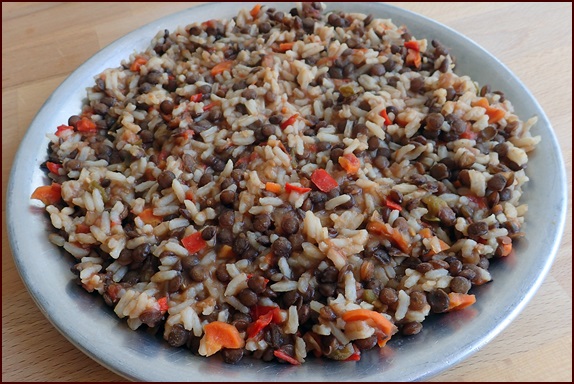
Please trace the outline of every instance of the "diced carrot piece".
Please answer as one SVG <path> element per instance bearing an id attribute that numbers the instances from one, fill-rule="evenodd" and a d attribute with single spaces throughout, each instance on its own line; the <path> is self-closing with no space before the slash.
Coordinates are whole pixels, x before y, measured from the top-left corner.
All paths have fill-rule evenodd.
<path id="1" fill-rule="evenodd" d="M 487 109 L 486 113 L 489 117 L 489 119 L 488 123 L 491 124 L 498 122 L 500 120 L 505 117 L 506 113 L 504 110 L 491 107 Z"/>
<path id="2" fill-rule="evenodd" d="M 254 20 L 257 16 L 261 8 L 261 4 L 256 4 L 252 9 L 250 12 L 250 14 Z"/>
<path id="3" fill-rule="evenodd" d="M 388 224 L 380 222 L 381 221 L 372 221 L 367 224 L 367 230 L 374 233 L 378 235 L 389 236 L 392 230 L 392 227 L 388 226 Z"/>
<path id="4" fill-rule="evenodd" d="M 447 311 L 461 310 L 475 303 L 476 301 L 475 295 L 471 294 L 467 294 L 452 292 L 448 294 L 449 300 L 449 305 Z"/>
<path id="5" fill-rule="evenodd" d="M 439 244 L 439 248 L 438 250 L 431 248 L 425 255 L 425 257 L 429 257 L 434 255 L 440 252 L 442 252 L 449 249 L 451 247 L 447 243 L 440 239 L 438 239 Z"/>
<path id="6" fill-rule="evenodd" d="M 163 220 L 163 218 L 159 216 L 154 215 L 153 212 L 153 208 L 147 208 L 142 211 L 138 216 L 145 224 L 149 224 L 155 227 L 156 226 L 160 224 Z"/>
<path id="7" fill-rule="evenodd" d="M 317 61 L 316 66 L 318 66 L 318 67 L 329 63 L 335 60 L 335 58 L 331 57 L 322 57 Z"/>
<path id="8" fill-rule="evenodd" d="M 210 356 L 218 352 L 223 348 L 234 349 L 243 348 L 246 343 L 235 326 L 221 321 L 215 321 L 204 325 L 204 331 L 205 333 L 200 343 L 199 353 L 204 356 Z"/>
<path id="9" fill-rule="evenodd" d="M 372 310 L 362 309 L 356 309 L 345 312 L 342 316 L 342 318 L 345 322 L 360 321 L 367 321 L 370 325 L 384 333 L 385 337 L 380 338 L 381 344 L 385 344 L 397 330 L 397 327 L 384 316 L 380 313 Z"/>
<path id="10" fill-rule="evenodd" d="M 165 162 L 168 156 L 169 156 L 169 152 L 165 150 L 161 150 L 158 155 L 158 159 L 160 163 Z"/>
<path id="11" fill-rule="evenodd" d="M 285 52 L 292 49 L 294 45 L 294 42 L 287 42 L 285 43 L 281 43 L 279 44 L 279 48 L 280 52 Z"/>
<path id="12" fill-rule="evenodd" d="M 211 75 L 214 76 L 221 73 L 225 71 L 230 71 L 233 65 L 233 61 L 223 61 L 214 66 L 211 70 Z"/>
<path id="13" fill-rule="evenodd" d="M 441 251 L 444 251 L 449 249 L 450 247 L 451 246 L 442 240 L 440 238 L 439 241 Z"/>
<path id="14" fill-rule="evenodd" d="M 407 65 L 412 66 L 418 69 L 421 65 L 422 60 L 421 57 L 420 52 L 417 51 L 412 49 L 408 49 L 407 55 L 405 60 Z"/>
<path id="15" fill-rule="evenodd" d="M 61 184 L 53 183 L 49 186 L 41 186 L 35 189 L 35 190 L 31 196 L 32 199 L 40 200 L 47 206 L 56 204 L 61 198 Z"/>
<path id="16" fill-rule="evenodd" d="M 396 246 L 404 252 L 409 253 L 410 251 L 410 246 L 407 240 L 403 234 L 397 229 L 393 228 L 388 224 L 377 221 L 372 221 L 367 224 L 367 229 L 368 231 L 377 235 L 382 236 L 393 242 L 395 246 Z"/>
<path id="17" fill-rule="evenodd" d="M 491 124 L 495 123 L 505 117 L 506 113 L 503 109 L 495 108 L 490 106 L 488 100 L 483 97 L 471 103 L 472 106 L 474 107 L 478 106 L 486 109 L 486 113 L 489 117 L 488 123 Z"/>
<path id="18" fill-rule="evenodd" d="M 392 124 L 392 122 L 389 117 L 387 111 L 386 113 L 386 109 L 384 109 L 380 112 L 380 116 L 384 118 L 385 122 L 385 126 L 386 124 L 387 126 Z"/>
<path id="19" fill-rule="evenodd" d="M 353 174 L 357 173 L 360 168 L 360 162 L 358 158 L 352 153 L 349 153 L 339 157 L 338 161 L 342 168 L 346 170 L 347 174 Z"/>
<path id="20" fill-rule="evenodd" d="M 234 256 L 234 253 L 231 246 L 227 245 L 223 245 L 220 250 L 218 254 L 218 257 L 224 259 L 228 259 Z"/>
<path id="21" fill-rule="evenodd" d="M 148 60 L 146 58 L 142 57 L 137 57 L 132 64 L 131 63 L 130 70 L 133 72 L 139 72 L 141 67 L 141 66 L 146 64 Z"/>
<path id="22" fill-rule="evenodd" d="M 156 180 L 156 179 L 153 173 L 153 169 L 151 168 L 147 168 L 144 172 L 144 178 L 148 181 Z"/>
<path id="23" fill-rule="evenodd" d="M 404 252 L 409 254 L 411 248 L 407 240 L 403 234 L 398 229 L 394 229 L 392 233 L 391 234 L 391 240 L 393 240 L 396 246 Z"/>
<path id="24" fill-rule="evenodd" d="M 419 234 L 424 238 L 428 238 L 432 237 L 432 231 L 428 228 L 424 228 L 420 230 Z"/>
<path id="25" fill-rule="evenodd" d="M 486 109 L 489 108 L 489 103 L 487 99 L 483 97 L 471 103 L 472 106 L 475 107 L 481 107 Z"/>
<path id="26" fill-rule="evenodd" d="M 76 225 L 76 233 L 90 233 L 90 227 L 84 223 L 80 223 Z"/>
<path id="27" fill-rule="evenodd" d="M 399 113 L 395 118 L 394 122 L 400 126 L 400 127 L 404 127 L 408 124 L 408 120 L 406 120 L 406 114 L 404 113 Z"/>
<path id="28" fill-rule="evenodd" d="M 502 251 L 500 255 L 502 257 L 504 257 L 509 256 L 512 250 L 512 243 L 502 243 L 504 244 L 500 244 Z"/>
<path id="29" fill-rule="evenodd" d="M 414 40 L 410 41 L 408 41 L 404 43 L 404 45 L 406 48 L 414 50 L 418 52 L 420 51 L 420 49 L 418 41 Z"/>
<path id="30" fill-rule="evenodd" d="M 187 129 L 180 134 L 180 138 L 183 139 L 179 141 L 183 143 L 184 144 L 188 141 L 195 135 L 195 131 L 191 130 L 192 129 Z"/>
<path id="31" fill-rule="evenodd" d="M 282 188 L 280 184 L 272 182 L 266 182 L 265 189 L 270 192 L 272 192 L 276 194 L 280 194 L 282 190 Z"/>

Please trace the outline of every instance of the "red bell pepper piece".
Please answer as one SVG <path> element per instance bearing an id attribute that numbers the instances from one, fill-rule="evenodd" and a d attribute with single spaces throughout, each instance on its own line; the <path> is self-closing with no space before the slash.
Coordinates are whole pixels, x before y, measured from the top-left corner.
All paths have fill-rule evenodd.
<path id="1" fill-rule="evenodd" d="M 276 324 L 281 323 L 282 319 L 279 307 L 271 306 L 264 306 L 256 305 L 251 308 L 251 314 L 252 318 L 257 319 L 268 314 L 268 313 L 272 313 L 272 318 L 271 322 L 276 323 Z M 266 283 L 270 280 L 266 279 Z"/>
<path id="2" fill-rule="evenodd" d="M 296 192 L 302 194 L 307 193 L 307 192 L 311 191 L 311 188 L 303 187 L 294 185 L 287 183 L 286 182 L 285 189 L 288 193 L 292 192 Z"/>
<path id="3" fill-rule="evenodd" d="M 477 136 L 478 138 L 478 133 L 474 132 L 471 128 L 471 124 L 469 123 L 467 123 L 467 125 L 466 129 L 460 136 L 460 138 L 465 139 L 476 140 Z"/>
<path id="4" fill-rule="evenodd" d="M 184 246 L 190 254 L 194 254 L 200 251 L 206 247 L 207 243 L 201 236 L 201 232 L 197 232 L 183 238 L 181 241 Z"/>
<path id="5" fill-rule="evenodd" d="M 276 357 L 290 363 L 290 364 L 295 365 L 300 365 L 301 363 L 297 360 L 284 352 L 282 350 L 278 349 L 273 352 Z"/>
<path id="6" fill-rule="evenodd" d="M 91 133 L 95 133 L 97 129 L 96 125 L 92 120 L 87 118 L 88 117 L 84 117 L 82 118 L 77 123 L 77 130 L 78 132 Z"/>
<path id="7" fill-rule="evenodd" d="M 322 169 L 316 169 L 311 176 L 311 180 L 317 187 L 320 191 L 328 193 L 335 188 L 338 187 L 338 183 L 326 170 Z"/>
<path id="8" fill-rule="evenodd" d="M 385 205 L 390 208 L 396 210 L 402 211 L 402 206 L 399 204 L 389 199 L 386 199 L 385 201 Z"/>
<path id="9" fill-rule="evenodd" d="M 183 132 L 182 132 L 181 136 L 185 138 L 186 141 L 193 137 L 195 133 L 196 132 L 190 129 L 188 129 Z"/>
<path id="10" fill-rule="evenodd" d="M 165 296 L 157 300 L 158 304 L 159 304 L 160 310 L 163 314 L 165 312 L 169 309 L 168 304 L 168 298 L 169 297 Z"/>
<path id="11" fill-rule="evenodd" d="M 294 123 L 299 115 L 298 114 L 294 114 L 294 115 L 288 118 L 288 119 L 281 123 L 280 128 L 283 130 Z"/>
<path id="12" fill-rule="evenodd" d="M 197 93 L 199 94 L 195 94 L 190 97 L 190 101 L 193 102 L 198 102 L 202 100 L 203 94 L 201 93 Z"/>
<path id="13" fill-rule="evenodd" d="M 61 169 L 63 165 L 51 162 L 46 162 L 46 165 L 49 171 L 55 174 L 59 174 L 59 169 Z"/>
<path id="14" fill-rule="evenodd" d="M 142 57 L 137 57 L 132 64 L 131 63 L 130 70 L 133 72 L 139 72 L 141 67 L 141 66 L 146 64 L 148 60 L 146 58 Z"/>
<path id="15" fill-rule="evenodd" d="M 361 354 L 359 349 L 353 344 L 354 352 L 353 354 L 343 361 L 359 361 L 360 359 Z"/>
<path id="16" fill-rule="evenodd" d="M 409 49 L 411 49 L 418 52 L 420 51 L 420 47 L 418 41 L 414 40 L 410 41 L 408 41 L 404 43 L 404 46 Z"/>
<path id="17" fill-rule="evenodd" d="M 67 125 L 61 125 L 57 127 L 57 131 L 56 131 L 55 135 L 59 137 L 66 131 L 70 131 L 69 130 L 73 131 L 75 129 L 71 126 Z"/>
<path id="18" fill-rule="evenodd" d="M 258 335 L 264 328 L 270 324 L 273 318 L 273 312 L 269 312 L 266 314 L 261 316 L 248 328 L 247 333 L 248 338 L 252 338 Z"/>
<path id="19" fill-rule="evenodd" d="M 203 110 L 204 112 L 207 111 L 220 104 L 217 102 L 211 102 L 210 104 L 206 105 L 204 105 Z"/>
<path id="20" fill-rule="evenodd" d="M 31 197 L 32 199 L 36 199 L 42 201 L 46 206 L 56 204 L 61 198 L 61 184 L 53 183 L 49 186 L 41 186 L 37 188 L 33 193 Z"/>
<path id="21" fill-rule="evenodd" d="M 256 337 L 271 323 L 280 323 L 282 320 L 279 307 L 267 306 L 255 306 L 252 310 L 252 317 L 258 319 L 250 325 L 247 331 L 247 337 L 252 338 Z"/>

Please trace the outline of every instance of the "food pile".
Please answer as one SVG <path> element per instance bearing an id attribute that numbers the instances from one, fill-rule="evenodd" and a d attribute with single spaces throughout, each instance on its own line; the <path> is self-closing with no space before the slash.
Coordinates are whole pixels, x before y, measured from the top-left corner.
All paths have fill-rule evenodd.
<path id="1" fill-rule="evenodd" d="M 52 184 L 38 187 L 31 198 L 43 201 L 54 229 L 49 239 L 73 256 L 77 280 L 88 292 L 97 292 L 120 318 L 126 318 L 130 329 L 151 328 L 175 348 L 184 346 L 205 357 L 220 353 L 225 361 L 233 364 L 245 356 L 300 365 L 312 355 L 338 360 L 359 360 L 361 352 L 386 344 L 395 334 L 416 335 L 429 314 L 460 310 L 476 302 L 471 287 L 490 282 L 489 261 L 511 254 L 513 241 L 520 236 L 527 207 L 520 203 L 528 156 L 540 139 L 529 134 L 536 120 L 521 121 L 502 92 L 492 92 L 487 84 L 481 87 L 468 76 L 454 74 L 455 59 L 441 42 L 417 38 L 388 19 L 336 10 L 337 4 L 299 3 L 287 13 L 262 5 L 241 11 L 231 20 L 211 20 L 159 32 L 146 51 L 133 54 L 117 68 L 110 68 L 97 75 L 82 110 L 51 132 L 46 169 Z"/>

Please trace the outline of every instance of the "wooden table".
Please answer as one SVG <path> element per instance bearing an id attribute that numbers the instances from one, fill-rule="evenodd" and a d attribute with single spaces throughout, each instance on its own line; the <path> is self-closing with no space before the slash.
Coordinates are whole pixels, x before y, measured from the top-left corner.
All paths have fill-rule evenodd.
<path id="1" fill-rule="evenodd" d="M 559 140 L 566 165 L 569 191 L 567 225 L 556 261 L 540 289 L 522 313 L 496 338 L 476 354 L 436 377 L 431 381 L 572 381 L 572 240 L 571 235 L 572 109 L 572 4 L 482 3 L 437 4 L 433 3 L 399 3 L 401 7 L 423 14 L 447 25 L 471 38 L 503 61 L 530 89 L 549 116 Z M 2 3 L 2 192 L 5 197 L 8 177 L 15 152 L 34 115 L 52 92 L 74 69 L 103 47 L 132 30 L 162 16 L 190 7 L 195 3 L 153 3 Z M 90 378 L 99 381 L 126 381 L 79 351 L 58 332 L 39 311 L 21 281 L 11 256 L 5 225 L 5 203 L 3 199 L 2 256 L 2 381 L 86 381 Z"/>

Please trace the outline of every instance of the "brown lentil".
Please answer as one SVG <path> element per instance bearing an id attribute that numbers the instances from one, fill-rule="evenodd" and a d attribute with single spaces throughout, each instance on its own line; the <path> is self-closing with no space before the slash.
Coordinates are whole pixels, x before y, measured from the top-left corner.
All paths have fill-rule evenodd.
<path id="1" fill-rule="evenodd" d="M 392 288 L 386 287 L 381 290 L 379 298 L 382 303 L 388 305 L 395 304 L 398 300 L 398 296 L 396 290 Z"/>
<path id="2" fill-rule="evenodd" d="M 419 333 L 422 329 L 422 324 L 418 322 L 408 322 L 403 325 L 402 330 L 401 330 L 403 335 L 408 336 L 414 335 Z"/>
<path id="3" fill-rule="evenodd" d="M 278 257 L 285 257 L 287 258 L 291 256 L 292 249 L 292 245 L 291 243 L 287 238 L 283 237 L 279 237 L 275 242 L 274 241 L 271 248 L 274 254 Z"/>
<path id="4" fill-rule="evenodd" d="M 484 235 L 488 233 L 488 227 L 487 223 L 478 221 L 480 222 L 475 222 L 469 225 L 467 229 L 469 236 L 476 237 Z"/>
<path id="5" fill-rule="evenodd" d="M 436 313 L 440 313 L 444 312 L 448 309 L 450 302 L 448 295 L 441 289 L 437 289 L 439 290 L 432 291 L 427 294 L 427 300 L 431 307 L 431 310 Z"/>

